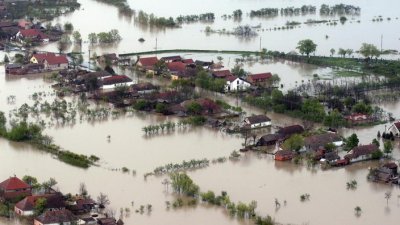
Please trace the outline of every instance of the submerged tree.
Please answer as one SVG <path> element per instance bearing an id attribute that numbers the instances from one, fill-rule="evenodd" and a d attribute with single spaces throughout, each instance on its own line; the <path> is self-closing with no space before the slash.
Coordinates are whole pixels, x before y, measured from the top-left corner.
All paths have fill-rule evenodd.
<path id="1" fill-rule="evenodd" d="M 298 46 L 296 47 L 299 51 L 302 54 L 306 54 L 307 57 L 309 57 L 310 53 L 312 53 L 316 51 L 317 44 L 315 44 L 312 40 L 308 39 L 306 39 L 298 42 Z"/>

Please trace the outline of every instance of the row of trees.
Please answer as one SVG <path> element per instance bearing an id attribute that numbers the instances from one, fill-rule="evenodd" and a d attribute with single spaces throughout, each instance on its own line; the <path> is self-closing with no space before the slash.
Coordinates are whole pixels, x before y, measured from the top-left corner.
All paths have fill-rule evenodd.
<path id="1" fill-rule="evenodd" d="M 88 34 L 88 39 L 90 44 L 103 43 L 115 43 L 123 39 L 122 38 L 120 35 L 118 30 L 117 29 L 113 29 L 108 32 L 92 33 Z"/>

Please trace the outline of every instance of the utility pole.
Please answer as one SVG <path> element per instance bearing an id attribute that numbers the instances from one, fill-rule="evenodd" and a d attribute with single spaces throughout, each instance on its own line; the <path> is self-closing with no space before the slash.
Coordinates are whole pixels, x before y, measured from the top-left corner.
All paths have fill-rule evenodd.
<path id="1" fill-rule="evenodd" d="M 262 48 L 261 45 L 262 47 L 261 43 L 262 37 L 260 35 L 260 40 L 259 47 L 260 53 L 262 50 Z"/>
<path id="2" fill-rule="evenodd" d="M 381 34 L 381 54 L 383 51 L 383 34 Z"/>
<path id="3" fill-rule="evenodd" d="M 155 45 L 156 56 L 157 58 L 157 46 L 158 48 L 157 44 L 158 46 L 158 41 L 156 37 L 156 47 Z"/>
<path id="4" fill-rule="evenodd" d="M 90 46 L 88 52 L 89 52 L 88 56 L 89 54 L 88 65 L 88 69 L 90 72 Z"/>

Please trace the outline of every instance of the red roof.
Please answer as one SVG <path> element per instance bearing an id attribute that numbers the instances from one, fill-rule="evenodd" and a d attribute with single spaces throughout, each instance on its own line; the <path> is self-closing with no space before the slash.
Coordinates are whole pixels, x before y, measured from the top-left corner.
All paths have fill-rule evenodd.
<path id="1" fill-rule="evenodd" d="M 232 75 L 230 76 L 225 77 L 225 78 L 227 81 L 232 82 L 237 79 L 237 77 Z"/>
<path id="2" fill-rule="evenodd" d="M 156 57 L 148 57 L 144 58 L 139 58 L 139 62 L 142 66 L 146 67 L 149 66 L 153 66 L 158 62 L 158 58 Z"/>
<path id="3" fill-rule="evenodd" d="M 103 85 L 108 85 L 122 83 L 130 82 L 133 80 L 131 79 L 125 75 L 117 75 L 115 76 L 107 77 L 102 80 Z"/>
<path id="4" fill-rule="evenodd" d="M 181 61 L 184 63 L 187 64 L 193 64 L 194 63 L 193 59 L 186 59 Z"/>
<path id="5" fill-rule="evenodd" d="M 213 71 L 212 74 L 214 77 L 219 78 L 224 78 L 228 76 L 232 76 L 231 72 L 228 70 L 221 70 L 217 71 Z"/>
<path id="6" fill-rule="evenodd" d="M 10 177 L 10 178 L 0 183 L 0 189 L 6 190 L 10 190 L 23 189 L 31 188 L 31 186 L 30 186 L 23 181 L 18 178 L 14 176 L 15 177 Z"/>
<path id="7" fill-rule="evenodd" d="M 254 81 L 264 80 L 268 79 L 272 77 L 272 74 L 270 73 L 258 73 L 260 74 L 255 74 L 249 75 L 249 78 L 253 80 Z"/>
<path id="8" fill-rule="evenodd" d="M 357 121 L 360 120 L 364 120 L 368 119 L 368 115 L 360 113 L 354 113 L 346 117 L 346 119 L 351 120 Z"/>
<path id="9" fill-rule="evenodd" d="M 33 58 L 34 57 L 39 61 L 37 62 L 42 63 L 46 58 L 53 57 L 57 56 L 53 53 L 41 53 L 37 54 L 33 54 Z"/>
<path id="10" fill-rule="evenodd" d="M 62 64 L 68 64 L 68 59 L 63 55 L 59 55 L 61 56 L 48 57 L 44 60 L 49 64 L 51 65 Z"/>
<path id="11" fill-rule="evenodd" d="M 175 62 L 171 62 L 167 64 L 168 69 L 173 72 L 181 72 L 185 71 L 186 67 L 186 65 L 182 62 L 179 61 Z"/>
<path id="12" fill-rule="evenodd" d="M 400 130 L 400 121 L 396 122 L 394 124 L 397 129 Z"/>
<path id="13" fill-rule="evenodd" d="M 47 200 L 46 204 L 46 208 L 61 208 L 65 207 L 65 205 L 61 194 L 43 194 L 45 195 L 40 195 L 28 196 L 23 199 L 16 204 L 15 207 L 23 211 L 29 211 L 34 209 L 36 204 L 36 201 L 41 198 L 43 198 Z"/>
<path id="14" fill-rule="evenodd" d="M 41 30 L 35 29 L 28 29 L 24 30 L 22 29 L 19 31 L 22 36 L 26 38 L 36 38 L 45 39 L 50 38 L 45 34 L 40 31 Z"/>

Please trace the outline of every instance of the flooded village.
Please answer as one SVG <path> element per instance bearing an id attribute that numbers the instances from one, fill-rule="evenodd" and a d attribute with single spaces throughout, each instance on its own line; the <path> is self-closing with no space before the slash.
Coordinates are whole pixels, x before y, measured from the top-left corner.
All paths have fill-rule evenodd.
<path id="1" fill-rule="evenodd" d="M 227 0 L 202 2 L 175 0 L 171 2 L 134 0 L 13 1 L 0 1 L 0 48 L 0 224 L 10 225 L 41 224 L 243 224 L 397 224 L 399 220 L 400 196 L 399 164 L 400 154 L 400 101 L 399 12 L 400 3 L 392 0 L 380 1 L 305 1 L 301 2 L 270 0 L 251 2 L 243 0 Z"/>

